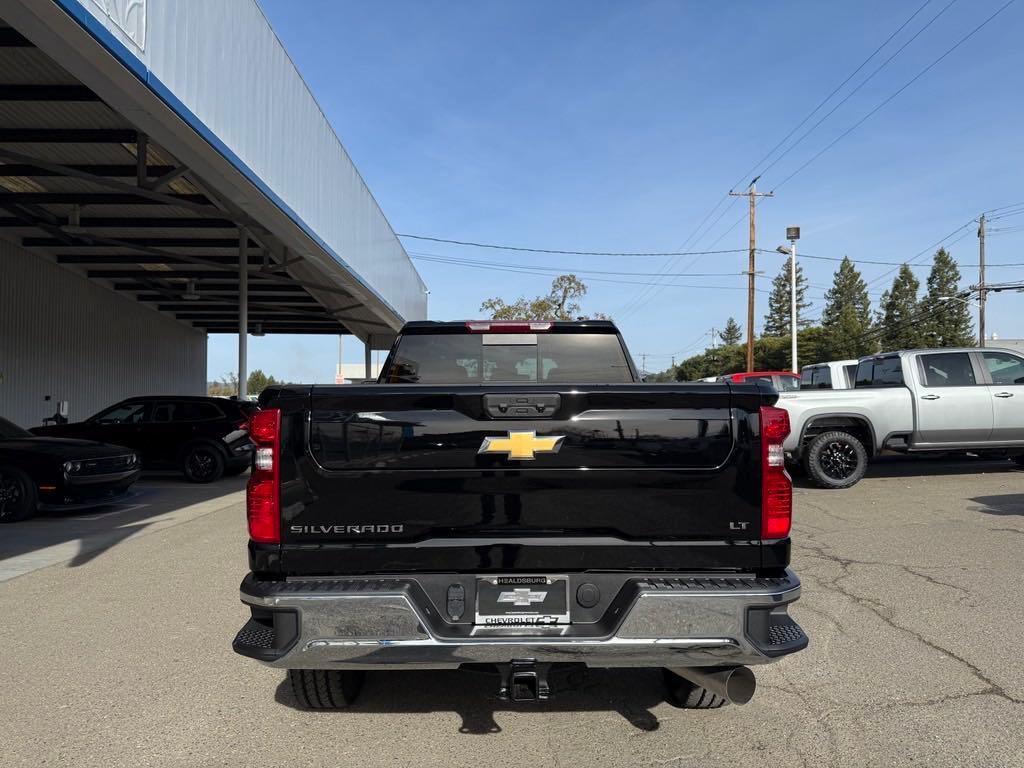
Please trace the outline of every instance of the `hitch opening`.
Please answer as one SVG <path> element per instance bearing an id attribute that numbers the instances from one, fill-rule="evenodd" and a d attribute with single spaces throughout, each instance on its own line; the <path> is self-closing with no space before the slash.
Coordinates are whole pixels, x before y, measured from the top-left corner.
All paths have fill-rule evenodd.
<path id="1" fill-rule="evenodd" d="M 501 682 L 498 695 L 500 699 L 516 702 L 544 701 L 550 697 L 550 688 L 548 680 L 548 673 L 550 664 L 538 664 L 533 660 L 513 660 L 509 665 L 501 667 Z"/>

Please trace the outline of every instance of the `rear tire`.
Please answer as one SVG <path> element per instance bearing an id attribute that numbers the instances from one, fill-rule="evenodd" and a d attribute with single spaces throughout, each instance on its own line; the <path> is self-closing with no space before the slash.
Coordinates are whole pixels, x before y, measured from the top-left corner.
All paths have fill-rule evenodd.
<path id="1" fill-rule="evenodd" d="M 0 523 L 8 523 L 21 521 L 30 518 L 36 513 L 38 500 L 36 488 L 30 477 L 18 468 L 7 466 L 0 466 Z"/>
<path id="2" fill-rule="evenodd" d="M 840 431 L 830 431 L 814 437 L 806 447 L 804 454 L 804 466 L 808 476 L 818 487 L 829 489 L 842 489 L 851 487 L 863 478 L 867 469 L 868 457 L 866 449 L 860 440 L 848 432 Z"/>
<path id="3" fill-rule="evenodd" d="M 667 669 L 663 669 L 663 673 L 667 702 L 675 707 L 683 709 L 712 709 L 719 708 L 727 703 L 726 699 L 716 695 Z"/>
<path id="4" fill-rule="evenodd" d="M 356 699 L 363 685 L 364 674 L 358 671 L 332 670 L 289 669 L 288 675 L 293 693 L 300 707 L 309 710 L 338 710 L 348 708 Z"/>
<path id="5" fill-rule="evenodd" d="M 212 444 L 198 443 L 187 448 L 182 460 L 181 469 L 186 479 L 190 482 L 202 484 L 214 482 L 223 476 L 225 469 L 225 459 L 222 451 Z"/>

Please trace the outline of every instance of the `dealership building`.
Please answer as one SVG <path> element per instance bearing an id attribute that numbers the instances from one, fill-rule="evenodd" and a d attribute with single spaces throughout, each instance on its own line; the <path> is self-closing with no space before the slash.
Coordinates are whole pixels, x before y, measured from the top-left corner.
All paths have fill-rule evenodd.
<path id="1" fill-rule="evenodd" d="M 142 394 L 205 394 L 208 333 L 229 333 L 238 337 L 240 380 L 245 380 L 247 334 L 353 334 L 370 350 L 388 348 L 403 321 L 426 317 L 426 289 L 395 234 L 255 0 L 180 1 L 167 0 L 0 0 L 0 415 L 23 426 L 37 425 L 66 401 L 71 419 L 81 419 L 122 398 Z"/>

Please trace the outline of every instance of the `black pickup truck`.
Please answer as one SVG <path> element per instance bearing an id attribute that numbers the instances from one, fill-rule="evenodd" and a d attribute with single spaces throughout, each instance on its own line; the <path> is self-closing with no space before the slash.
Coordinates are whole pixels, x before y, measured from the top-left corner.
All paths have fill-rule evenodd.
<path id="1" fill-rule="evenodd" d="M 564 666 L 664 668 L 669 700 L 680 707 L 707 708 L 750 700 L 756 682 L 747 665 L 767 663 L 806 647 L 808 639 L 786 610 L 800 596 L 799 580 L 789 568 L 792 489 L 781 446 L 789 428 L 787 412 L 774 407 L 778 393 L 766 384 L 643 384 L 615 326 L 608 321 L 423 323 L 405 325 L 375 385 L 273 387 L 263 393 L 249 428 L 256 450 L 247 497 L 250 569 L 240 592 L 252 615 L 233 641 L 234 651 L 288 671 L 298 703 L 309 708 L 343 708 L 355 699 L 364 670 L 488 667 L 500 672 L 499 696 L 517 701 L 547 698 Z"/>

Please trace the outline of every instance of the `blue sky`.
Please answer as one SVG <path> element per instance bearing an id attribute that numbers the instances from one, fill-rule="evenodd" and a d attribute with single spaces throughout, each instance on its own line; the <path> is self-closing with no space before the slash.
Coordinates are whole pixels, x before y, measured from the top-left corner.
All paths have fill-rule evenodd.
<path id="1" fill-rule="evenodd" d="M 397 233 L 565 250 L 651 252 L 745 249 L 744 200 L 736 200 L 714 227 L 693 234 L 706 213 L 781 139 L 924 2 L 775 2 L 343 3 L 330 0 L 260 0 L 263 8 Z M 984 210 L 1024 201 L 1021 140 L 1024 2 L 1016 2 L 842 141 L 776 190 L 776 197 L 758 207 L 758 246 L 771 250 L 783 242 L 787 224 L 803 227 L 798 253 L 883 261 L 908 260 Z M 579 272 L 590 288 L 584 309 L 613 315 L 636 356 L 646 352 L 652 371 L 704 348 L 707 329 L 745 318 L 745 252 L 680 258 L 559 256 L 483 250 L 406 240 L 409 252 Z M 1003 5 L 1004 0 L 932 0 L 790 143 L 945 8 L 921 34 L 763 177 L 758 189 L 771 189 Z M 429 288 L 431 319 L 478 317 L 483 298 L 544 294 L 551 278 L 415 260 Z M 250 365 L 292 380 L 331 381 L 337 353 L 337 338 L 271 337 L 250 340 Z M 1004 337 L 1024 337 L 1024 293 L 994 295 L 989 303 L 988 328 Z M 990 235 L 988 262 L 1024 262 L 1024 230 Z M 977 238 L 968 226 L 949 247 L 964 268 L 965 286 L 977 280 Z M 836 263 L 803 259 L 816 315 Z M 235 346 L 231 337 L 210 337 L 210 379 L 235 368 Z M 874 298 L 891 282 L 890 267 L 863 264 Z M 990 269 L 988 281 L 1024 280 L 1024 266 Z M 770 279 L 785 257 L 763 254 L 757 265 Z M 1020 216 L 992 223 L 993 230 L 1024 224 Z M 361 346 L 353 338 L 345 359 L 361 360 Z M 725 273 L 707 277 L 658 277 L 670 273 Z M 656 276 L 583 274 L 588 271 L 652 273 Z M 765 294 L 758 294 L 758 325 L 765 310 Z M 927 267 L 914 270 L 924 283 Z"/>

